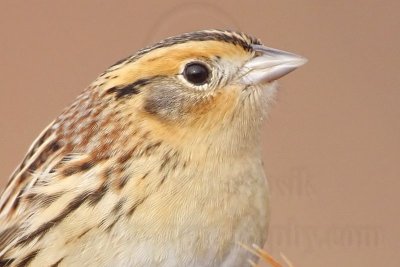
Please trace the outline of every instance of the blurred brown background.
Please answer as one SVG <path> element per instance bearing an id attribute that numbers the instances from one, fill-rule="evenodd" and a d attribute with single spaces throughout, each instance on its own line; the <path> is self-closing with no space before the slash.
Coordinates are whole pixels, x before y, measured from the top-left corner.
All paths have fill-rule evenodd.
<path id="1" fill-rule="evenodd" d="M 38 133 L 87 85 L 108 66 L 147 44 L 173 34 L 205 28 L 226 28 L 242 30 L 260 38 L 269 46 L 298 53 L 310 59 L 308 64 L 282 80 L 279 101 L 273 109 L 265 130 L 264 157 L 272 193 L 272 223 L 267 247 L 277 257 L 281 251 L 293 261 L 296 267 L 331 266 L 400 266 L 399 192 L 400 188 L 400 73 L 400 1 L 389 1 L 297 1 L 177 1 L 93 1 L 1 1 L 0 6 L 0 111 L 2 115 L 0 121 L 0 185 L 4 183 Z"/>

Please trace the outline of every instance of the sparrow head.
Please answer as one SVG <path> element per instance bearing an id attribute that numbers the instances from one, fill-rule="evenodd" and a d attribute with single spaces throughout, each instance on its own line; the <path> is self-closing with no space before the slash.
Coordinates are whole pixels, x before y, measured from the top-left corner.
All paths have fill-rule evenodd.
<path id="1" fill-rule="evenodd" d="M 205 30 L 168 38 L 154 45 L 141 50 L 129 57 L 114 64 L 103 73 L 52 123 L 46 129 L 34 143 L 26 157 L 11 179 L 9 196 L 0 208 L 0 212 L 7 204 L 10 209 L 13 202 L 19 195 L 18 190 L 25 187 L 30 181 L 27 177 L 42 168 L 50 177 L 60 175 L 65 177 L 95 169 L 105 169 L 104 177 L 109 177 L 113 171 L 118 173 L 117 177 L 127 169 L 129 159 L 142 159 L 134 164 L 155 164 L 143 157 L 153 157 L 154 162 L 161 162 L 159 170 L 165 170 L 168 163 L 174 171 L 179 161 L 184 169 L 187 162 L 202 162 L 206 159 L 216 166 L 222 161 L 229 167 L 226 160 L 233 155 L 239 155 L 243 159 L 243 153 L 259 156 L 259 148 L 260 130 L 267 108 L 273 100 L 276 90 L 276 80 L 304 64 L 306 60 L 300 56 L 263 46 L 260 41 L 245 34 L 231 31 Z"/>
<path id="2" fill-rule="evenodd" d="M 231 31 L 205 30 L 169 38 L 137 52 L 136 54 L 114 64 L 97 79 L 90 87 L 96 93 L 96 97 L 108 104 L 106 108 L 119 115 L 119 123 L 125 125 L 121 129 L 125 131 L 126 127 L 138 127 L 169 140 L 181 143 L 186 140 L 190 142 L 210 140 L 227 143 L 228 147 L 248 146 L 250 141 L 254 143 L 258 140 L 259 130 L 267 108 L 272 101 L 276 90 L 276 80 L 305 63 L 305 59 L 296 55 L 263 46 L 260 41 L 245 34 Z"/>

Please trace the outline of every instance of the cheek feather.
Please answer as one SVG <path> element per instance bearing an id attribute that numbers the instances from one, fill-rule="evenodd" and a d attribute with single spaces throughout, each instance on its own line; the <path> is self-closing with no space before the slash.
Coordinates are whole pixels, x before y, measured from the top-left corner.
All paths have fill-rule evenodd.
<path id="1" fill-rule="evenodd" d="M 215 126 L 221 125 L 227 120 L 231 120 L 239 101 L 240 94 L 240 90 L 239 86 L 229 86 L 220 91 L 217 91 L 214 95 L 210 96 L 197 104 L 192 106 L 188 108 L 187 112 L 190 116 L 190 124 L 195 128 L 201 128 L 205 130 L 211 130 L 215 128 L 219 129 L 220 127 Z"/>
<path id="2" fill-rule="evenodd" d="M 211 132 L 220 130 L 223 126 L 230 122 L 237 111 L 240 99 L 241 89 L 239 86 L 230 86 L 216 92 L 212 95 L 200 97 L 195 97 L 192 95 L 171 95 L 170 92 L 177 92 L 177 90 L 164 91 L 158 89 L 153 91 L 159 93 L 162 91 L 162 94 L 148 95 L 144 105 L 144 109 L 140 115 L 146 117 L 146 122 L 151 129 L 161 135 L 163 132 L 167 134 L 174 133 L 172 137 L 180 142 L 186 135 L 189 139 L 193 137 L 194 132 L 203 131 Z"/>

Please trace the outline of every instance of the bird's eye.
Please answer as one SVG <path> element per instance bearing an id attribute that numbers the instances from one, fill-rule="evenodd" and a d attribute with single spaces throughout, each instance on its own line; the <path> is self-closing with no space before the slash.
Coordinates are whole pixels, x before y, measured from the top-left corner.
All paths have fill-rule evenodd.
<path id="1" fill-rule="evenodd" d="M 210 72 L 207 66 L 206 67 L 203 63 L 197 62 L 193 62 L 187 64 L 184 69 L 183 74 L 186 80 L 195 85 L 202 85 L 209 81 L 210 76 Z"/>

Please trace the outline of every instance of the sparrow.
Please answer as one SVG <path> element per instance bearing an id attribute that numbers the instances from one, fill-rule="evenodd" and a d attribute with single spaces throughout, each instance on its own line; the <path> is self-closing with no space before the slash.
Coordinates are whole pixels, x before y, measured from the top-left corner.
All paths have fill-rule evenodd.
<path id="1" fill-rule="evenodd" d="M 171 37 L 143 49 L 111 66 L 80 94 L 34 141 L 22 162 L 11 176 L 0 200 L 0 266 L 228 266 L 245 266 L 254 256 L 239 244 L 263 246 L 266 239 L 269 218 L 268 191 L 261 156 L 261 126 L 277 92 L 277 79 L 294 70 L 307 61 L 301 56 L 264 46 L 259 40 L 240 32 L 220 30 L 204 30 Z"/>

